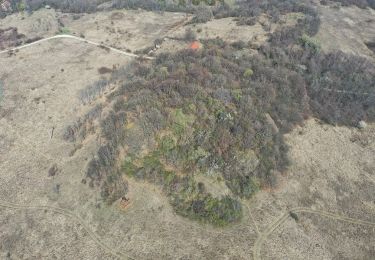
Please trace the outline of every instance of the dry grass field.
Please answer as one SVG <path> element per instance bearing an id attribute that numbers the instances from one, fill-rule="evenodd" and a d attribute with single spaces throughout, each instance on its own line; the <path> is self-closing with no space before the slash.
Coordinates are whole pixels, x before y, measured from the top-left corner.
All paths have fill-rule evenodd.
<path id="1" fill-rule="evenodd" d="M 321 29 L 316 38 L 322 42 L 322 46 L 325 51 L 330 51 L 338 49 L 348 53 L 375 58 L 375 52 L 368 47 L 375 41 L 375 11 L 372 9 L 366 9 L 364 10 L 357 7 L 348 7 L 337 9 L 324 7 L 320 7 L 322 23 Z"/>
<path id="2" fill-rule="evenodd" d="M 370 259 L 374 256 L 375 230 L 374 226 L 368 226 L 349 223 L 341 221 L 339 216 L 344 216 L 359 220 L 375 222 L 374 202 L 375 192 L 373 188 L 375 181 L 374 176 L 375 163 L 373 159 L 375 150 L 374 133 L 375 129 L 373 125 L 364 131 L 342 127 L 336 127 L 319 124 L 315 119 L 308 120 L 305 126 L 294 130 L 287 138 L 291 148 L 290 155 L 292 164 L 287 174 L 282 180 L 280 187 L 276 191 L 260 193 L 251 204 L 252 211 L 260 230 L 264 230 L 266 226 L 284 213 L 295 208 L 302 207 L 329 212 L 338 215 L 337 219 L 329 218 L 313 213 L 298 213 L 298 222 L 291 217 L 273 233 L 265 244 L 262 251 L 263 259 Z"/>

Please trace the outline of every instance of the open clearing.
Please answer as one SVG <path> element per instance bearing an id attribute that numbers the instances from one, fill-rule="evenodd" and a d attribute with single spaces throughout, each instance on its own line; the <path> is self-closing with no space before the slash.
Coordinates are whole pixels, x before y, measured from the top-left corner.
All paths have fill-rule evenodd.
<path id="1" fill-rule="evenodd" d="M 320 31 L 316 37 L 322 44 L 322 48 L 326 51 L 333 51 L 339 49 L 344 52 L 375 58 L 375 52 L 370 49 L 368 45 L 375 42 L 375 10 L 371 9 L 362 9 L 352 6 L 354 7 L 348 7 L 337 9 L 322 7 L 320 8 L 322 23 Z"/>
<path id="2" fill-rule="evenodd" d="M 5 258 L 9 253 L 13 259 L 117 259 L 116 255 L 138 259 L 251 259 L 258 236 L 290 210 L 297 207 L 303 207 L 375 223 L 375 160 L 375 126 L 371 125 L 363 131 L 341 127 L 326 126 L 312 119 L 288 135 L 292 164 L 288 172 L 282 177 L 280 186 L 275 191 L 262 191 L 249 201 L 244 201 L 248 206 L 240 223 L 223 229 L 217 229 L 191 221 L 176 215 L 166 198 L 158 188 L 148 184 L 129 180 L 129 190 L 130 206 L 124 211 L 119 209 L 117 204 L 110 206 L 103 204 L 97 191 L 81 183 L 87 162 L 95 152 L 100 141 L 93 136 L 71 156 L 74 145 L 63 140 L 63 128 L 91 108 L 94 104 L 82 105 L 78 98 L 78 91 L 102 77 L 97 71 L 101 67 L 124 66 L 133 59 L 98 47 L 67 39 L 57 39 L 20 50 L 14 55 L 0 54 L 0 79 L 4 84 L 4 96 L 0 105 L 0 258 Z M 370 225 L 352 224 L 320 215 L 296 211 L 298 222 L 289 216 L 268 236 L 260 250 L 262 259 L 370 259 L 375 255 L 375 228 Z M 152 45 L 154 40 L 185 18 L 183 14 L 167 13 L 163 15 L 138 11 L 106 12 L 74 18 L 70 15 L 57 14 L 52 10 L 43 10 L 41 22 L 34 18 L 28 25 L 19 15 L 11 16 L 1 21 L 0 28 L 5 24 L 18 27 L 20 32 L 27 35 L 48 37 L 54 35 L 58 27 L 55 19 L 61 18 L 65 27 L 78 36 L 82 33 L 87 39 L 124 49 L 136 50 Z M 123 28 L 126 24 L 128 33 L 110 32 L 111 20 Z M 49 177 L 48 172 L 55 163 L 59 169 L 57 175 Z M 215 29 L 206 35 L 226 37 Z M 43 24 L 44 31 L 33 28 L 38 23 Z M 9 203 L 26 206 L 25 208 L 13 206 Z M 98 31 L 95 21 L 100 22 Z M 202 35 L 210 28 L 204 28 Z M 149 23 L 154 25 L 150 31 Z"/>

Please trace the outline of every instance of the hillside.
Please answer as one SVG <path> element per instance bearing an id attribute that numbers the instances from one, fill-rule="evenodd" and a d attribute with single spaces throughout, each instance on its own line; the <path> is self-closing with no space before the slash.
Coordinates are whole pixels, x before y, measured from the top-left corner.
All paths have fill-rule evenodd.
<path id="1" fill-rule="evenodd" d="M 0 256 L 5 259 L 239 259 L 370 259 L 375 253 L 374 156 L 375 102 L 374 3 L 370 1 L 235 1 L 72 1 L 31 1 L 10 1 L 10 7 L 3 1 L 0 23 L 0 217 Z"/>

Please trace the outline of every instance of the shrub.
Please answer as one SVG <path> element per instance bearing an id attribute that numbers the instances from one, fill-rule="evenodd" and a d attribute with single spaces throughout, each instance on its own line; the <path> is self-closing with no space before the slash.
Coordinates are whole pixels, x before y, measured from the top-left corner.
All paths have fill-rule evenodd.
<path id="1" fill-rule="evenodd" d="M 70 34 L 70 30 L 68 28 L 64 27 L 63 27 L 59 29 L 59 34 Z"/>
<path id="2" fill-rule="evenodd" d="M 214 198 L 209 195 L 201 199 L 199 198 L 191 201 L 189 206 L 186 208 L 182 208 L 178 207 L 177 211 L 184 215 L 203 222 L 207 222 L 212 224 L 216 226 L 224 226 L 238 221 L 242 216 L 241 204 L 236 200 L 228 196 L 221 198 Z"/>
<path id="3" fill-rule="evenodd" d="M 161 138 L 159 142 L 160 151 L 164 154 L 166 154 L 176 146 L 176 140 L 170 136 L 165 136 Z"/>
<path id="4" fill-rule="evenodd" d="M 122 166 L 122 170 L 126 175 L 130 176 L 134 176 L 137 170 L 137 168 L 133 163 L 131 158 L 129 157 L 127 157 L 124 162 Z"/>
<path id="5" fill-rule="evenodd" d="M 113 70 L 109 68 L 105 67 L 100 67 L 98 70 L 99 74 L 105 74 L 113 72 Z"/>
<path id="6" fill-rule="evenodd" d="M 299 219 L 298 215 L 294 212 L 290 211 L 289 213 L 290 217 L 294 219 L 294 220 L 298 222 L 299 220 Z"/>
<path id="7" fill-rule="evenodd" d="M 234 48 L 238 49 L 242 49 L 246 48 L 247 44 L 246 46 L 246 43 L 241 40 L 236 42 L 235 42 L 231 44 Z"/>
<path id="8" fill-rule="evenodd" d="M 120 172 L 116 171 L 108 175 L 106 181 L 102 184 L 101 189 L 101 195 L 105 200 L 108 204 L 110 204 L 124 196 L 127 192 L 128 188 L 128 184 L 122 177 Z"/>
<path id="9" fill-rule="evenodd" d="M 247 176 L 242 176 L 238 177 L 232 178 L 227 178 L 227 186 L 237 195 L 241 197 L 248 198 L 252 197 L 259 189 L 259 185 L 256 181 L 255 182 L 253 177 Z"/>
<path id="10" fill-rule="evenodd" d="M 189 29 L 186 29 L 184 37 L 184 41 L 185 40 L 190 42 L 196 40 L 196 35 L 191 28 L 187 28 Z"/>
<path id="11" fill-rule="evenodd" d="M 7 27 L 9 28 L 1 29 L 0 30 L 0 50 L 12 47 L 18 46 L 22 44 L 28 40 L 24 34 L 20 34 L 18 33 L 18 29 L 14 27 Z"/>
<path id="12" fill-rule="evenodd" d="M 57 173 L 58 175 L 59 169 L 57 165 L 58 164 L 53 164 L 55 165 L 52 165 L 48 172 L 48 176 L 51 177 L 55 176 Z"/>
<path id="13" fill-rule="evenodd" d="M 242 90 L 238 89 L 234 89 L 236 90 L 233 90 L 231 94 L 232 94 L 233 97 L 236 102 L 240 102 L 243 96 L 242 95 Z"/>
<path id="14" fill-rule="evenodd" d="M 213 15 L 212 11 L 209 7 L 202 5 L 201 5 L 195 9 L 194 13 L 194 17 L 192 21 L 194 23 L 205 23 L 209 21 L 213 18 Z"/>
<path id="15" fill-rule="evenodd" d="M 243 72 L 243 77 L 246 78 L 251 78 L 252 77 L 254 73 L 252 69 L 246 69 L 244 73 Z"/>
<path id="16" fill-rule="evenodd" d="M 83 89 L 79 91 L 79 97 L 82 103 L 84 104 L 88 103 L 92 101 L 100 95 L 104 93 L 104 92 L 107 88 L 109 86 L 109 82 L 107 80 L 103 79 L 101 79 Z M 103 73 L 103 68 L 102 71 Z"/>
<path id="17" fill-rule="evenodd" d="M 166 79 L 168 77 L 169 71 L 168 73 L 168 68 L 166 67 L 161 67 L 159 71 L 160 75 L 163 79 Z"/>
<path id="18" fill-rule="evenodd" d="M 4 87 L 3 81 L 0 80 L 0 105 L 2 101 L 4 96 L 4 89 L 3 85 Z"/>
<path id="19" fill-rule="evenodd" d="M 257 23 L 257 18 L 255 17 L 240 17 L 236 19 L 234 20 L 236 20 L 236 24 L 240 26 L 243 25 L 253 26 L 254 25 Z"/>
<path id="20" fill-rule="evenodd" d="M 319 42 L 315 39 L 305 34 L 304 33 L 300 39 L 301 44 L 306 48 L 308 48 L 312 49 L 312 51 L 316 53 L 320 51 L 321 47 Z"/>

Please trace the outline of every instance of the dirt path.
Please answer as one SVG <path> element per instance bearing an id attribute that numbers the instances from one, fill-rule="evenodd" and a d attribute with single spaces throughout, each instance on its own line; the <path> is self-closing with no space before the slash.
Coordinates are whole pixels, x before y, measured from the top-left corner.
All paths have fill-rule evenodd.
<path id="1" fill-rule="evenodd" d="M 27 44 L 15 47 L 15 48 L 8 49 L 6 50 L 0 51 L 0 54 L 7 53 L 10 51 L 13 51 L 23 49 L 44 42 L 56 39 L 70 39 L 75 40 L 89 44 L 107 49 L 117 53 L 123 55 L 130 57 L 138 58 L 142 58 L 150 60 L 155 59 L 152 57 L 146 56 L 142 56 L 127 52 L 118 49 L 102 44 L 91 41 L 90 41 L 86 39 L 71 35 L 67 35 L 63 34 L 62 35 L 58 35 L 46 38 Z"/>
<path id="2" fill-rule="evenodd" d="M 360 225 L 370 226 L 375 228 L 375 223 L 373 222 L 365 221 L 351 218 L 319 210 L 314 210 L 307 208 L 293 208 L 281 216 L 267 227 L 263 233 L 261 233 L 254 244 L 253 253 L 254 260 L 261 260 L 261 252 L 262 246 L 269 236 L 280 226 L 289 218 L 291 213 L 307 213 L 314 214 L 329 218 L 336 220 L 350 223 Z"/>
<path id="3" fill-rule="evenodd" d="M 31 206 L 21 205 L 0 200 L 0 207 L 11 209 L 20 210 L 30 209 L 33 210 L 46 210 L 63 215 L 79 223 L 88 234 L 95 243 L 100 247 L 111 255 L 119 259 L 133 259 L 133 258 L 126 256 L 120 252 L 102 242 L 100 237 L 90 229 L 83 219 L 71 211 L 61 208 L 50 206 Z"/>
<path id="4" fill-rule="evenodd" d="M 330 92 L 334 92 L 344 94 L 358 95 L 371 96 L 375 96 L 375 93 L 363 92 L 359 92 L 343 90 L 338 90 L 326 88 L 320 88 L 319 90 L 327 91 Z"/>

